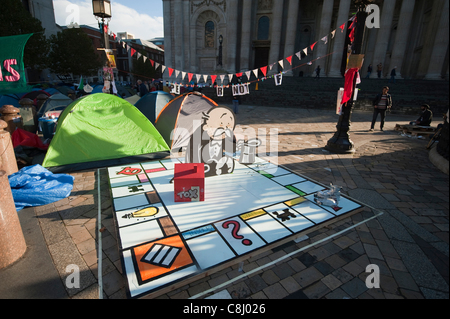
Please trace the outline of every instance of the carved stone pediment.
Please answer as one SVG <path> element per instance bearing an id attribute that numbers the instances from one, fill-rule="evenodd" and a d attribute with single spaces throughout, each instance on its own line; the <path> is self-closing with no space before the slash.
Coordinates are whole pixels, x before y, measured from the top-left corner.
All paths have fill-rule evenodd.
<path id="1" fill-rule="evenodd" d="M 194 8 L 199 8 L 205 6 L 215 5 L 221 7 L 223 7 L 224 12 L 226 12 L 226 0 L 219 1 L 217 0 L 205 0 L 201 1 L 191 1 L 191 13 L 195 12 L 194 11 Z"/>

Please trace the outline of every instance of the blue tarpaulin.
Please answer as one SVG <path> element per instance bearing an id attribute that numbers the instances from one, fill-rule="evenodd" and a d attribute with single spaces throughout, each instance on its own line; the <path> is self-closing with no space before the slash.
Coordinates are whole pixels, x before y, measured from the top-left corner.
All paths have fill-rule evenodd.
<path id="1" fill-rule="evenodd" d="M 39 165 L 35 165 L 26 167 L 8 177 L 17 212 L 26 207 L 30 207 L 46 205 L 51 203 L 56 202 L 69 196 L 73 188 L 74 177 L 66 174 L 54 174 L 48 170 Z"/>

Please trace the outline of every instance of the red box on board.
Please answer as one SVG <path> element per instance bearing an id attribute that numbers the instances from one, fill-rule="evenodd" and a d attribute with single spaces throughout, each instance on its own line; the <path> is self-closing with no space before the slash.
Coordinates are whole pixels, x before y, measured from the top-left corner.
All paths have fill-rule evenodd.
<path id="1" fill-rule="evenodd" d="M 174 185 L 174 198 L 175 202 L 189 202 L 204 201 L 204 186 L 205 182 L 204 163 L 194 163 L 192 164 L 175 164 Z"/>

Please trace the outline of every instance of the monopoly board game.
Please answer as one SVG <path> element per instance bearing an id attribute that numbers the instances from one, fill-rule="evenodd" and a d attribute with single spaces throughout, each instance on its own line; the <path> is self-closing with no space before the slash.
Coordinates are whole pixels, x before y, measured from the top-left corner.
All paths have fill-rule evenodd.
<path id="1" fill-rule="evenodd" d="M 269 246 L 331 220 L 354 212 L 362 208 L 360 204 L 342 196 L 337 207 L 319 206 L 315 201 L 314 194 L 319 191 L 326 190 L 324 186 L 311 181 L 288 170 L 259 158 L 251 165 L 242 165 L 236 160 L 234 172 L 228 175 L 209 177 L 205 179 L 205 201 L 177 203 L 174 199 L 174 166 L 185 159 L 169 159 L 108 168 L 109 177 L 122 264 L 128 287 L 128 295 L 132 298 L 144 297 L 161 289 L 174 286 L 188 279 Z"/>

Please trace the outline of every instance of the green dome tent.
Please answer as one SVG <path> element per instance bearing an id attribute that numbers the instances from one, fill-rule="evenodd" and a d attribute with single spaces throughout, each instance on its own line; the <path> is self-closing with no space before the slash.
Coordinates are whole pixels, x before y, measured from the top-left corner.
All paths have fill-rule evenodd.
<path id="1" fill-rule="evenodd" d="M 156 119 L 160 113 L 163 108 L 175 97 L 167 92 L 160 91 L 156 91 L 147 94 L 138 101 L 134 106 L 139 109 L 154 125 L 156 120 Z"/>
<path id="2" fill-rule="evenodd" d="M 121 159 L 144 155 L 148 158 L 159 158 L 167 156 L 169 149 L 165 141 L 152 124 L 141 112 L 128 102 L 114 95 L 100 93 L 86 96 L 71 103 L 60 116 L 54 137 L 51 142 L 42 166 L 58 172 L 58 167 L 66 169 L 72 167 L 77 168 L 69 170 L 74 170 L 106 166 L 106 164 L 120 164 L 125 163 Z M 106 163 L 107 160 L 114 160 L 114 163 Z M 75 164 L 80 165 L 69 166 Z"/>

